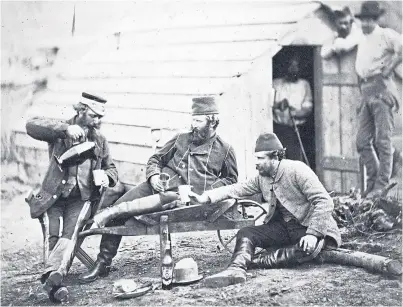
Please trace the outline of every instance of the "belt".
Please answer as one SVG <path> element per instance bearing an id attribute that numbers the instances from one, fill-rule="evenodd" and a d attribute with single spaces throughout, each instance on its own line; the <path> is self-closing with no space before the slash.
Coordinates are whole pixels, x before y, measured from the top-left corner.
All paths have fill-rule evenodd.
<path id="1" fill-rule="evenodd" d="M 378 74 L 364 78 L 359 77 L 361 78 L 359 78 L 359 82 L 360 84 L 371 83 L 382 80 L 385 78 L 381 75 L 383 74 Z"/>

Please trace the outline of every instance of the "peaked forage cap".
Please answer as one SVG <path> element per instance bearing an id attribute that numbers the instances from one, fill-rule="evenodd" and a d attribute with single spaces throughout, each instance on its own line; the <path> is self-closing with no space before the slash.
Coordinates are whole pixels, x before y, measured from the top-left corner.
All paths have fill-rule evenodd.
<path id="1" fill-rule="evenodd" d="M 99 115 L 104 116 L 105 114 L 105 104 L 107 101 L 106 99 L 102 98 L 101 97 L 86 93 L 87 92 L 82 92 L 82 96 L 81 103 L 85 104 L 86 105 L 94 112 Z"/>

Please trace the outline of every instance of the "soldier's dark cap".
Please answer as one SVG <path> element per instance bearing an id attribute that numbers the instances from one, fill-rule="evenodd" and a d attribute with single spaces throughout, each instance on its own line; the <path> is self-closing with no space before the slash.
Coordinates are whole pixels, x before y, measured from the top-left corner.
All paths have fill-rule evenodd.
<path id="1" fill-rule="evenodd" d="M 206 115 L 217 114 L 219 113 L 216 101 L 214 97 L 208 96 L 204 96 L 206 97 L 201 97 L 193 98 L 192 101 L 193 102 L 192 107 L 192 115 Z"/>
<path id="2" fill-rule="evenodd" d="M 256 142 L 255 151 L 255 153 L 262 152 L 271 152 L 280 150 L 284 149 L 282 144 L 275 133 L 262 133 L 258 138 Z"/>

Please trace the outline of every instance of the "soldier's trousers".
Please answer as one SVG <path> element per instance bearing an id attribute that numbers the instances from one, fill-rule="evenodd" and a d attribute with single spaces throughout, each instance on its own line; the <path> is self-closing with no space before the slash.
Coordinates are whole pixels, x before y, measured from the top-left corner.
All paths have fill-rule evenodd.
<path id="1" fill-rule="evenodd" d="M 60 198 L 47 212 L 49 223 L 49 247 L 50 253 L 45 268 L 45 272 L 58 270 L 62 264 L 66 267 L 61 271 L 67 273 L 71 265 L 71 261 L 74 253 L 74 249 L 72 246 L 71 241 L 80 213 L 85 216 L 85 220 L 89 219 L 92 210 L 84 210 L 87 212 L 82 212 L 85 201 L 84 201 L 79 197 L 71 197 L 66 199 Z M 60 236 L 59 238 L 60 228 L 60 217 L 63 217 L 63 225 Z"/>
<path id="2" fill-rule="evenodd" d="M 358 121 L 359 121 L 356 142 L 357 150 L 365 166 L 367 174 L 367 191 L 378 190 L 388 185 L 392 171 L 393 156 L 392 137 L 394 126 L 393 109 L 397 102 L 392 93 L 385 88 L 376 84 L 383 81 L 375 80 L 373 85 L 369 84 L 361 87 L 362 95 L 362 103 L 360 109 Z"/>

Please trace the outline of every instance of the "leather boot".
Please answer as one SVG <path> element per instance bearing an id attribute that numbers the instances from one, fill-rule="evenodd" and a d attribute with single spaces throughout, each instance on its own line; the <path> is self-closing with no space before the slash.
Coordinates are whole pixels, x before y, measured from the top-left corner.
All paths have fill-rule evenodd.
<path id="1" fill-rule="evenodd" d="M 121 236 L 111 235 L 103 235 L 101 241 L 100 248 L 100 252 L 94 265 L 88 272 L 81 274 L 78 278 L 80 283 L 90 283 L 98 279 L 98 277 L 107 277 L 110 271 L 110 267 L 112 260 L 116 255 L 122 238 Z"/>
<path id="2" fill-rule="evenodd" d="M 302 258 L 307 255 L 300 249 L 298 245 L 293 245 L 293 246 L 281 248 L 274 251 L 269 252 L 268 254 L 260 255 L 256 258 L 250 263 L 249 268 L 254 269 L 261 269 L 280 268 L 293 266 L 301 262 Z"/>
<path id="3" fill-rule="evenodd" d="M 237 238 L 236 244 L 232 258 L 229 267 L 225 270 L 219 273 L 206 278 L 203 283 L 207 287 L 212 288 L 225 287 L 233 284 L 244 283 L 246 280 L 246 270 L 252 259 L 255 249 L 254 245 L 250 239 L 243 237 L 245 238 Z"/>
<path id="4" fill-rule="evenodd" d="M 63 279 L 63 278 L 59 272 L 55 271 L 49 271 L 41 276 L 41 283 L 43 284 L 43 288 L 48 295 L 49 298 L 51 302 L 55 303 L 59 303 L 68 301 L 68 291 L 66 287 L 61 284 Z"/>
<path id="5" fill-rule="evenodd" d="M 128 217 L 132 216 L 145 214 L 153 212 L 162 211 L 164 205 L 178 199 L 178 196 L 176 192 L 169 191 L 157 194 L 133 200 L 134 201 L 123 202 L 113 206 L 108 207 L 94 216 L 93 221 L 97 227 L 102 228 L 111 220 L 118 218 Z"/>

